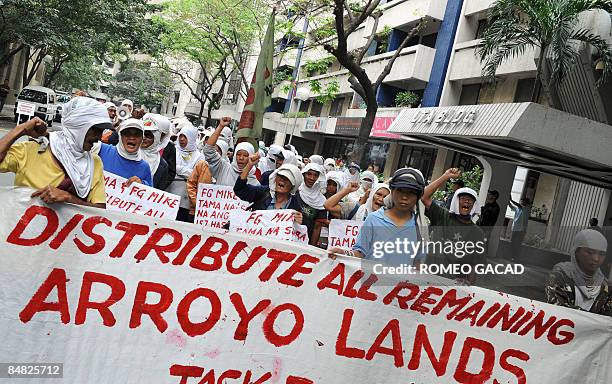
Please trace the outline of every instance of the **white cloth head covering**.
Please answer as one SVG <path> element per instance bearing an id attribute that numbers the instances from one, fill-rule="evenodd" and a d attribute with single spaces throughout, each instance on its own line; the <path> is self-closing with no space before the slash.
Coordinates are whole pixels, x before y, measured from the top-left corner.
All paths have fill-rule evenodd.
<path id="1" fill-rule="evenodd" d="M 267 155 L 259 164 L 260 169 L 264 172 L 268 171 L 272 171 L 276 169 L 276 155 L 282 152 L 283 148 L 279 145 L 274 144 L 269 147 Z"/>
<path id="2" fill-rule="evenodd" d="M 298 190 L 303 182 L 303 177 L 298 167 L 292 164 L 284 164 L 276 170 L 270 175 L 269 182 L 269 186 L 272 196 L 274 196 L 276 187 L 275 180 L 277 175 L 281 175 L 288 178 L 292 185 L 292 188 L 289 194 L 294 195 Z"/>
<path id="3" fill-rule="evenodd" d="M 357 211 L 354 217 L 354 220 L 362 221 L 366 219 L 367 215 L 374 212 L 373 203 L 374 195 L 381 189 L 386 189 L 391 192 L 389 185 L 383 183 L 379 183 L 371 189 L 366 204 L 360 206 Z"/>
<path id="4" fill-rule="evenodd" d="M 109 102 L 105 102 L 104 105 L 105 106 L 107 110 L 113 108 L 113 109 L 117 109 L 116 105 L 112 102 L 108 101 Z"/>
<path id="5" fill-rule="evenodd" d="M 137 161 L 142 160 L 142 155 L 140 149 L 133 153 L 128 153 L 124 146 L 121 138 L 122 132 L 128 129 L 132 128 L 139 129 L 142 135 L 144 135 L 144 128 L 142 120 L 131 118 L 125 120 L 119 125 L 118 129 L 119 139 L 118 143 L 116 147 L 118 152 L 120 156 L 128 160 Z"/>
<path id="6" fill-rule="evenodd" d="M 96 100 L 84 97 L 75 97 L 63 106 L 62 115 L 62 131 L 51 132 L 49 138 L 51 151 L 62 165 L 73 183 L 78 196 L 85 199 L 90 191 L 92 183 L 92 177 L 94 170 L 94 164 L 92 155 L 83 149 L 85 136 L 90 128 L 94 125 L 105 123 L 112 124 L 106 108 Z"/>
<path id="7" fill-rule="evenodd" d="M 588 248 L 603 252 L 607 252 L 607 241 L 603 234 L 598 231 L 591 229 L 584 229 L 576 234 L 571 254 L 571 261 L 560 263 L 555 267 L 564 271 L 567 275 L 573 279 L 576 288 L 575 297 L 575 304 L 585 310 L 590 310 L 596 298 L 599 294 L 605 277 L 599 268 L 593 277 L 589 275 L 582 270 L 578 264 L 576 258 L 576 250 L 579 248 Z"/>
<path id="8" fill-rule="evenodd" d="M 176 174 L 186 178 L 190 177 L 193 169 L 199 161 L 204 159 L 203 154 L 197 150 L 197 142 L 198 130 L 192 125 L 186 125 L 180 130 L 179 135 L 184 135 L 187 139 L 187 144 L 184 149 L 179 145 L 179 140 L 176 141 Z"/>
<path id="9" fill-rule="evenodd" d="M 470 213 L 470 216 L 481 215 L 481 208 L 480 204 L 478 200 L 478 194 L 472 189 L 467 187 L 463 187 L 456 190 L 451 201 L 450 207 L 449 211 L 457 215 L 460 215 L 459 204 L 459 196 L 463 194 L 467 194 L 475 198 L 474 204 Z"/>
<path id="10" fill-rule="evenodd" d="M 132 108 L 133 110 L 133 103 L 132 101 L 128 99 L 124 99 L 121 104 L 123 106 L 128 106 Z"/>
<path id="11" fill-rule="evenodd" d="M 146 119 L 148 120 L 143 120 L 143 124 L 145 131 L 151 131 L 153 135 L 154 139 L 153 143 L 147 148 L 142 148 L 140 149 L 143 159 L 149 164 L 152 176 L 157 170 L 161 160 L 160 150 L 161 149 L 161 133 L 156 123 L 151 119 Z"/>
<path id="12" fill-rule="evenodd" d="M 311 170 L 319 173 L 318 178 L 311 188 L 307 187 L 305 181 L 299 188 L 300 198 L 308 205 L 313 208 L 321 210 L 324 209 L 323 205 L 326 199 L 323 193 L 325 192 L 326 184 L 326 180 L 325 171 L 322 165 L 315 163 L 309 163 L 301 170 L 302 176 Z"/>
<path id="13" fill-rule="evenodd" d="M 283 165 L 288 164 L 289 164 L 293 165 L 297 167 L 298 166 L 298 162 L 296 157 L 294 153 L 293 152 L 289 150 L 283 149 L 282 154 L 284 158 L 283 163 Z"/>
<path id="14" fill-rule="evenodd" d="M 331 180 L 335 182 L 337 187 L 337 192 L 340 192 L 345 186 L 345 178 L 342 172 L 336 171 L 330 171 L 332 172 L 327 172 L 326 176 L 327 180 Z"/>
<path id="15" fill-rule="evenodd" d="M 332 158 L 326 158 L 324 162 L 324 166 L 327 172 L 335 171 L 336 169 L 336 164 L 334 159 Z"/>
<path id="16" fill-rule="evenodd" d="M 229 149 L 234 147 L 233 142 L 232 130 L 231 128 L 226 126 L 222 130 L 220 134 L 219 138 L 225 141 L 229 145 Z"/>
<path id="17" fill-rule="evenodd" d="M 237 162 L 237 156 L 238 152 L 242 150 L 247 152 L 249 156 L 253 155 L 255 152 L 253 145 L 247 142 L 242 142 L 238 144 L 237 144 L 234 151 L 234 155 L 232 161 L 232 167 L 235 172 L 238 173 L 242 172 L 242 171 L 244 167 L 240 167 Z M 251 173 L 250 174 L 255 172 L 255 168 L 253 167 L 249 173 Z"/>
<path id="18" fill-rule="evenodd" d="M 310 162 L 312 162 L 318 164 L 322 166 L 324 166 L 324 160 L 322 156 L 318 155 L 313 155 L 309 157 Z"/>
<path id="19" fill-rule="evenodd" d="M 143 122 L 151 121 L 155 123 L 159 132 L 161 136 L 161 142 L 159 146 L 159 150 L 165 149 L 170 141 L 170 132 L 172 124 L 170 120 L 166 117 L 162 115 L 152 113 L 148 113 L 143 116 Z"/>
<path id="20" fill-rule="evenodd" d="M 221 156 L 222 160 L 229 162 L 229 158 L 228 158 L 227 154 L 229 147 L 229 146 L 225 141 L 221 140 L 217 140 L 216 146 L 217 145 L 221 150 Z"/>

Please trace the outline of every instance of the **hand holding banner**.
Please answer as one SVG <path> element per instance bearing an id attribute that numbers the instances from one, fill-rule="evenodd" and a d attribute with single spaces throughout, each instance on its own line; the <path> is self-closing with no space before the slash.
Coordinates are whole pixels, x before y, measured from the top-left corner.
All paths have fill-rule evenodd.
<path id="1" fill-rule="evenodd" d="M 223 232 L 223 226 L 229 221 L 231 212 L 236 210 L 243 211 L 251 204 L 236 197 L 232 187 L 209 184 L 199 184 L 196 202 L 195 223 L 214 232 Z"/>
<path id="2" fill-rule="evenodd" d="M 329 227 L 328 246 L 328 250 L 332 248 L 340 248 L 344 250 L 350 250 L 355 243 L 362 225 L 363 225 L 363 221 L 333 219 L 330 222 Z"/>

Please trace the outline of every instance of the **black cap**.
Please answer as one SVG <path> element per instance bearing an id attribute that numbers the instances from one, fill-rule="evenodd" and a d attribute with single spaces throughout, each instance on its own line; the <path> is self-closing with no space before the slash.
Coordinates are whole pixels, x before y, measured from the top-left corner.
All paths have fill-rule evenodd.
<path id="1" fill-rule="evenodd" d="M 283 151 L 279 152 L 273 155 L 274 156 L 278 159 L 283 160 L 286 158 L 284 156 L 282 152 Z"/>
<path id="2" fill-rule="evenodd" d="M 494 198 L 499 198 L 499 194 L 500 195 L 498 191 L 496 190 L 488 190 L 488 193 L 493 195 L 494 196 L 496 197 Z"/>
<path id="3" fill-rule="evenodd" d="M 423 192 L 425 185 L 424 181 L 421 174 L 417 170 L 407 168 L 403 168 L 396 171 L 391 179 L 389 183 L 390 188 L 396 189 L 397 188 L 406 188 L 414 190 L 418 192 L 419 194 Z"/>

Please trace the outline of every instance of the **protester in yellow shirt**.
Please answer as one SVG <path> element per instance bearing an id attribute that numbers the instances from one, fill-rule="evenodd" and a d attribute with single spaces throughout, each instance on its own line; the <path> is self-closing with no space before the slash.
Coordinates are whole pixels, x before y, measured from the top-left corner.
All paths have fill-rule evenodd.
<path id="1" fill-rule="evenodd" d="M 78 96 L 64 106 L 62 130 L 46 135 L 46 125 L 42 120 L 35 118 L 17 126 L 0 139 L 0 172 L 15 172 L 15 185 L 38 189 L 31 197 L 39 197 L 46 203 L 66 202 L 88 206 L 105 207 L 105 193 L 102 162 L 99 157 L 89 152 L 95 143 L 100 140 L 103 131 L 112 125 L 105 108 L 94 100 Z M 29 136 L 40 140 L 15 143 L 21 136 Z"/>

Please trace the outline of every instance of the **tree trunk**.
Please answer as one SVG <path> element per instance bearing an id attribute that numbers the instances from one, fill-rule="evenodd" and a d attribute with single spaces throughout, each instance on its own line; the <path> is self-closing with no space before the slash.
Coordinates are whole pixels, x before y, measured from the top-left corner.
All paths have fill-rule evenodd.
<path id="1" fill-rule="evenodd" d="M 368 154 L 366 148 L 376 115 L 378 109 L 378 105 L 375 101 L 374 103 L 369 103 L 366 108 L 366 114 L 360 125 L 358 136 L 355 140 L 353 149 L 350 155 L 351 161 L 357 163 L 363 169 L 368 166 L 364 163 Z"/>
<path id="2" fill-rule="evenodd" d="M 540 50 L 539 58 L 537 66 L 536 74 L 533 91 L 532 92 L 531 102 L 538 103 L 540 99 L 542 87 L 542 77 L 543 73 L 542 72 L 545 59 L 545 53 L 548 46 L 543 46 Z"/>
<path id="3" fill-rule="evenodd" d="M 25 45 L 21 44 L 16 48 L 9 51 L 0 56 L 0 67 L 1 67 L 7 64 L 11 57 L 12 57 L 21 51 L 25 48 Z"/>

